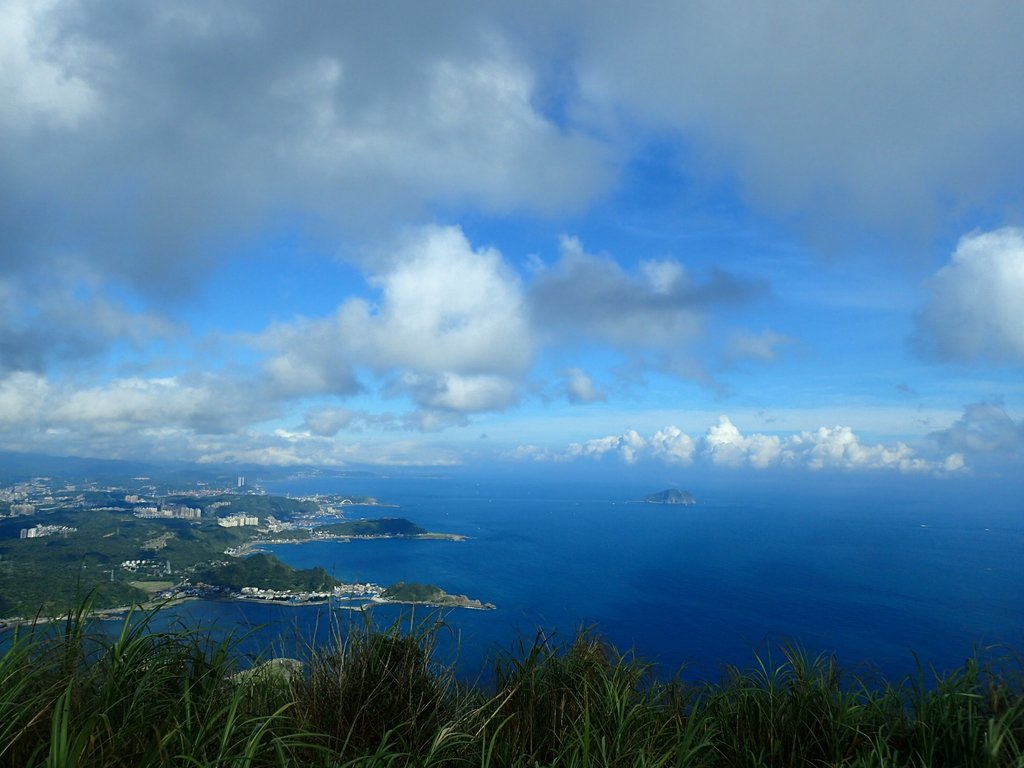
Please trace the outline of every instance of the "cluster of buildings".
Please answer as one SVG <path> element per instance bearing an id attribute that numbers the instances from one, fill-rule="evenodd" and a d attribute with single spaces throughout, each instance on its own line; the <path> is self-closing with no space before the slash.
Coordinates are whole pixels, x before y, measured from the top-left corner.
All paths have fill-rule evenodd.
<path id="1" fill-rule="evenodd" d="M 217 521 L 219 526 L 227 528 L 249 526 L 259 526 L 259 520 L 258 516 L 243 514 L 238 514 L 219 518 Z"/>
<path id="2" fill-rule="evenodd" d="M 333 593 L 320 591 L 298 592 L 287 590 L 277 590 L 246 586 L 241 589 L 240 597 L 250 600 L 260 600 L 294 602 L 313 601 L 323 601 L 329 599 Z"/>
<path id="3" fill-rule="evenodd" d="M 339 584 L 329 591 L 301 591 L 268 589 L 249 586 L 243 587 L 237 595 L 240 599 L 251 600 L 260 600 L 290 602 L 317 601 L 324 601 L 332 598 L 349 599 L 370 599 L 379 598 L 384 591 L 381 587 L 372 583 L 363 584 Z"/>
<path id="4" fill-rule="evenodd" d="M 40 505 L 54 503 L 52 492 L 46 483 L 49 478 L 36 478 L 31 481 L 11 486 L 0 488 L 0 502 L 8 502 L 8 513 L 10 517 L 33 515 L 40 509 Z M 0 517 L 4 517 L 4 513 L 0 511 Z"/>
<path id="5" fill-rule="evenodd" d="M 136 517 L 143 518 L 169 518 L 176 519 L 197 520 L 201 518 L 203 511 L 199 508 L 194 508 L 183 505 L 162 505 L 159 507 L 150 506 L 136 508 L 133 513 Z"/>
<path id="6" fill-rule="evenodd" d="M 49 486 L 50 478 L 46 477 L 38 477 L 26 482 L 18 483 L 12 486 L 0 488 L 0 500 L 5 501 L 14 501 L 31 497 L 37 497 L 48 496 L 52 499 L 52 493 Z"/>
<path id="7" fill-rule="evenodd" d="M 20 529 L 19 538 L 23 539 L 44 537 L 56 534 L 66 534 L 76 532 L 78 528 L 62 525 L 38 525 L 30 528 Z"/>
<path id="8" fill-rule="evenodd" d="M 170 575 L 171 571 L 170 561 L 161 561 L 150 559 L 134 559 L 122 561 L 121 566 L 124 569 L 133 572 L 137 572 L 141 569 L 151 572 L 157 571 Z"/>

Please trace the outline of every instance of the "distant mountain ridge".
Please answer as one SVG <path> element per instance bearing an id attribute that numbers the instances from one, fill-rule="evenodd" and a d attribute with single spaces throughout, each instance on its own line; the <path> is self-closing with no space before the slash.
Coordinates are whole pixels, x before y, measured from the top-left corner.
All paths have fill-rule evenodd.
<path id="1" fill-rule="evenodd" d="M 696 504 L 696 499 L 690 492 L 677 489 L 668 489 L 656 493 L 650 494 L 644 497 L 644 502 L 654 504 L 683 505 L 692 505 Z"/>

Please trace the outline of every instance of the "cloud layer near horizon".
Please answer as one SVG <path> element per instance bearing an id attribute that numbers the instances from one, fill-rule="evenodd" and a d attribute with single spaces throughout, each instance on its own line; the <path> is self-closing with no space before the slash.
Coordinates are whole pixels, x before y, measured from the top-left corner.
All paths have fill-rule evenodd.
<path id="1" fill-rule="evenodd" d="M 756 433 L 745 435 L 724 415 L 701 436 L 694 438 L 672 424 L 645 438 L 633 429 L 622 434 L 591 439 L 581 443 L 572 443 L 563 451 L 553 451 L 528 445 L 518 447 L 507 454 L 512 459 L 561 462 L 582 459 L 599 460 L 613 455 L 628 464 L 651 459 L 687 467 L 697 462 L 725 468 L 832 470 L 854 471 L 867 470 L 891 470 L 903 473 L 923 473 L 942 474 L 959 472 L 966 467 L 963 453 L 951 453 L 930 459 L 905 443 L 865 445 L 849 426 L 827 427 L 786 435 Z"/>
<path id="2" fill-rule="evenodd" d="M 189 455 L 201 462 L 239 462 L 257 464 L 461 464 L 459 455 L 446 445 L 404 440 L 398 435 L 382 439 L 337 441 L 333 437 L 339 429 L 358 423 L 393 430 L 399 425 L 394 416 L 381 417 L 342 409 L 328 409 L 311 413 L 299 428 L 261 432 L 245 428 L 252 417 L 250 391 L 240 388 L 233 398 L 225 398 L 224 382 L 121 379 L 105 389 L 71 392 L 54 388 L 38 375 L 21 373 L 0 380 L 0 437 L 17 450 L 81 455 L 71 447 L 88 444 L 90 456 L 118 458 L 148 457 L 166 460 Z M 634 431 L 569 444 L 563 451 L 523 444 L 491 458 L 559 462 L 615 456 L 627 464 L 653 461 L 683 466 L 701 463 L 731 469 L 892 470 L 904 473 L 949 474 L 970 468 L 966 457 L 1024 456 L 1024 418 L 1017 423 L 995 404 L 980 403 L 967 407 L 962 417 L 915 448 L 901 441 L 888 444 L 864 444 L 849 426 L 824 427 L 787 434 L 742 433 L 726 415 L 696 438 L 671 425 L 645 437 Z"/>

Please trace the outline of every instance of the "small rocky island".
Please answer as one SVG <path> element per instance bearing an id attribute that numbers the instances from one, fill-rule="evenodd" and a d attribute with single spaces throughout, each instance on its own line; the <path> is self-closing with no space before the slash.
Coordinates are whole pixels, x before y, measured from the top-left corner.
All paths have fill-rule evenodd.
<path id="1" fill-rule="evenodd" d="M 668 489 L 657 493 L 650 494 L 644 497 L 644 502 L 651 504 L 685 505 L 687 506 L 696 504 L 696 499 L 690 492 L 677 489 Z"/>

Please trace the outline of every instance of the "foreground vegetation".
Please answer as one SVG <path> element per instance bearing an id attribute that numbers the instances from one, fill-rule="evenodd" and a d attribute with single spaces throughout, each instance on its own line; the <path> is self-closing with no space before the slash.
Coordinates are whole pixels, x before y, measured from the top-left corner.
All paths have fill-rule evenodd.
<path id="1" fill-rule="evenodd" d="M 925 673 L 899 682 L 868 685 L 843 677 L 833 659 L 786 650 L 780 663 L 757 662 L 748 670 L 727 669 L 720 685 L 657 681 L 644 663 L 621 655 L 588 632 L 561 647 L 539 640 L 497 660 L 491 682 L 468 686 L 431 660 L 439 622 L 379 630 L 367 624 L 340 631 L 328 646 L 309 649 L 303 663 L 278 660 L 250 666 L 234 654 L 231 640 L 219 642 L 192 628 L 156 631 L 153 613 L 129 617 L 116 637 L 95 631 L 84 608 L 60 626 L 23 628 L 6 637 L 7 648 L 0 661 L 0 764 L 18 766 L 712 766 L 1024 766 L 1024 696 L 1020 665 L 993 658 L 968 660 L 962 668 L 941 678 Z"/>

